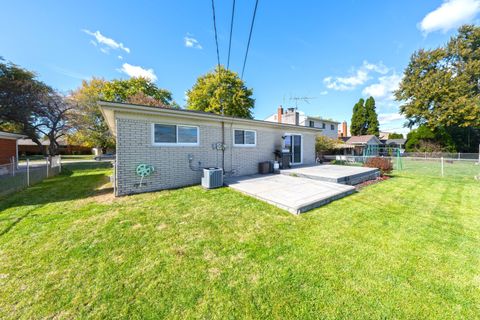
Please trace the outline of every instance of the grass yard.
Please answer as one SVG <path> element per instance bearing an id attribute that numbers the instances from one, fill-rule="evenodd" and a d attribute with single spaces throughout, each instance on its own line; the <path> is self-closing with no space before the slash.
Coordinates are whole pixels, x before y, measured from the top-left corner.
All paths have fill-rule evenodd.
<path id="1" fill-rule="evenodd" d="M 108 164 L 85 164 L 71 166 L 60 175 L 0 201 L 0 319 L 37 318 L 236 318 L 413 319 L 474 319 L 480 316 L 480 182 L 471 179 L 444 179 L 401 173 L 389 180 L 363 188 L 360 192 L 300 216 L 296 216 L 226 188 L 207 191 L 197 187 L 118 198 L 113 198 L 107 184 Z"/>

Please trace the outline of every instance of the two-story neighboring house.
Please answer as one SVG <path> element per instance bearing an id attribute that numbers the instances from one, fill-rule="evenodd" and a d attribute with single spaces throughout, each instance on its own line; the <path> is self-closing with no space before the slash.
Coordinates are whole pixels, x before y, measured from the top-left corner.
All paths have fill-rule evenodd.
<path id="1" fill-rule="evenodd" d="M 319 116 L 308 116 L 304 114 L 299 112 L 294 108 L 284 108 L 280 106 L 277 110 L 277 113 L 273 114 L 265 119 L 265 121 L 275 122 L 289 124 L 318 128 L 322 129 L 321 134 L 336 140 L 338 136 L 338 128 L 339 122 L 329 119 L 325 119 Z"/>

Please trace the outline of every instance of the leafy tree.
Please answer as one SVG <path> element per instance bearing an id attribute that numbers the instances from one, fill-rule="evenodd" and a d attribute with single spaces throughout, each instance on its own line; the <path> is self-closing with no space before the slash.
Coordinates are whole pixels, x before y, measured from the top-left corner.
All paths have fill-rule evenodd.
<path id="1" fill-rule="evenodd" d="M 454 126 L 463 127 L 480 127 L 480 26 L 466 25 L 459 28 L 458 34 L 454 37 L 444 46 L 430 50 L 421 49 L 413 54 L 409 64 L 404 72 L 404 76 L 395 95 L 396 99 L 402 103 L 400 110 L 409 120 L 408 126 L 424 124 L 431 128 L 445 128 Z"/>
<path id="2" fill-rule="evenodd" d="M 335 139 L 333 139 L 323 135 L 319 135 L 316 137 L 315 148 L 317 154 L 321 154 L 327 152 L 332 151 L 339 142 Z"/>
<path id="3" fill-rule="evenodd" d="M 316 158 L 321 160 L 322 162 L 323 155 L 328 153 L 334 151 L 335 147 L 338 143 L 343 143 L 343 141 L 341 142 L 323 135 L 318 135 L 316 138 L 315 144 Z"/>
<path id="4" fill-rule="evenodd" d="M 13 129 L 28 136 L 43 150 L 40 139 L 46 136 L 50 141 L 50 145 L 49 154 L 53 155 L 57 153 L 58 146 L 57 139 L 63 135 L 68 130 L 67 125 L 67 113 L 69 109 L 68 104 L 62 95 L 57 93 L 51 88 L 42 82 L 36 79 L 35 73 L 20 67 L 12 63 L 5 63 L 0 60 L 0 125 L 4 128 Z"/>
<path id="5" fill-rule="evenodd" d="M 104 149 L 114 147 L 115 141 L 113 137 L 110 133 L 99 108 L 97 102 L 103 100 L 139 104 L 144 104 L 152 106 L 167 107 L 179 107 L 172 99 L 171 93 L 164 89 L 158 88 L 154 83 L 147 79 L 143 78 L 131 78 L 127 80 L 115 80 L 109 81 L 98 78 L 94 78 L 89 81 L 83 81 L 81 86 L 74 91 L 71 95 L 72 99 L 77 103 L 78 108 L 71 112 L 73 125 L 75 129 L 73 133 L 69 136 L 69 140 L 76 143 L 92 147 L 100 147 Z"/>
<path id="6" fill-rule="evenodd" d="M 196 83 L 191 89 L 187 91 L 187 108 L 193 110 L 197 110 L 251 119 L 255 100 L 252 98 L 253 90 L 246 87 L 243 81 L 239 78 L 237 73 L 226 69 L 222 66 L 198 78 Z"/>
<path id="7" fill-rule="evenodd" d="M 479 152 L 480 138 L 480 128 L 452 126 L 445 128 L 445 130 L 451 138 L 458 152 L 477 153 Z"/>
<path id="8" fill-rule="evenodd" d="M 167 90 L 159 88 L 151 81 L 145 78 L 140 77 L 138 78 L 132 78 L 125 80 L 116 79 L 111 81 L 105 81 L 104 86 L 101 91 L 103 100 L 118 102 L 127 102 L 129 98 L 141 94 L 159 102 L 165 106 L 172 106 L 172 94 Z"/>
<path id="9" fill-rule="evenodd" d="M 365 118 L 366 134 L 374 135 L 379 136 L 379 124 L 377 112 L 376 113 L 375 101 L 373 97 L 370 97 L 366 100 L 365 105 Z"/>
<path id="10" fill-rule="evenodd" d="M 422 125 L 415 129 L 409 132 L 407 136 L 406 151 L 413 152 L 417 151 L 422 152 L 438 152 L 442 151 L 449 152 L 456 152 L 455 147 L 451 137 L 446 130 L 442 128 L 438 128 L 433 130 L 425 125 Z"/>
<path id="11" fill-rule="evenodd" d="M 40 133 L 49 140 L 48 153 L 50 155 L 54 155 L 58 154 L 59 144 L 57 140 L 67 134 L 71 128 L 69 122 L 69 113 L 73 108 L 73 104 L 66 98 L 58 93 L 54 92 L 44 98 L 42 112 L 40 119 L 37 119 L 40 125 L 36 128 Z"/>
<path id="12" fill-rule="evenodd" d="M 84 145 L 90 147 L 100 147 L 104 149 L 114 147 L 115 141 L 111 134 L 98 106 L 97 102 L 103 98 L 103 91 L 107 81 L 99 78 L 94 78 L 89 81 L 82 81 L 82 85 L 71 94 L 72 101 L 75 101 L 78 107 L 71 111 L 73 127 L 76 129 L 69 135 L 68 140 L 74 142 L 79 145 Z"/>
<path id="13" fill-rule="evenodd" d="M 155 98 L 151 96 L 149 96 L 142 92 L 139 92 L 127 98 L 127 102 L 133 104 L 144 105 L 164 108 L 168 107 L 162 102 L 164 101 Z"/>
<path id="14" fill-rule="evenodd" d="M 360 98 L 358 102 L 354 105 L 353 110 L 353 112 L 351 122 L 351 128 L 350 130 L 352 135 L 356 136 L 357 135 L 365 135 L 367 131 L 366 124 L 366 111 L 363 98 Z"/>
<path id="15" fill-rule="evenodd" d="M 388 137 L 390 139 L 402 139 L 404 138 L 403 134 L 399 133 L 392 132 L 394 133 L 390 133 Z"/>

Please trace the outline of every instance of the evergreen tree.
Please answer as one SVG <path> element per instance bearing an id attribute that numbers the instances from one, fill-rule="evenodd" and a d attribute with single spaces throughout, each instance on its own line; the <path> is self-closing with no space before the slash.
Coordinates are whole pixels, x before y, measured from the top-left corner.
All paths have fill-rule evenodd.
<path id="1" fill-rule="evenodd" d="M 366 100 L 365 105 L 365 116 L 366 130 L 366 134 L 375 135 L 375 136 L 379 136 L 379 125 L 378 116 L 376 112 L 375 102 L 374 98 L 371 96 Z"/>
<path id="2" fill-rule="evenodd" d="M 360 98 L 358 102 L 355 104 L 353 108 L 353 112 L 351 122 L 351 134 L 354 135 L 362 135 L 366 134 L 366 112 L 363 98 Z"/>

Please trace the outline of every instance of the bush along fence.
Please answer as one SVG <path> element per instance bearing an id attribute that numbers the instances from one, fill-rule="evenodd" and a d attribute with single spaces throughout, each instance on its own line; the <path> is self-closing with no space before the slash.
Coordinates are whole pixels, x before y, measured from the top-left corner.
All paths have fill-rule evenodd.
<path id="1" fill-rule="evenodd" d="M 377 158 L 388 159 L 391 163 L 394 172 L 400 172 L 404 174 L 411 174 L 432 177 L 457 179 L 473 179 L 480 180 L 480 162 L 478 154 L 468 154 L 468 157 L 464 154 L 454 154 L 426 154 L 423 153 L 414 155 L 410 154 L 403 154 L 399 156 L 390 157 L 386 156 L 369 156 L 331 155 L 324 156 L 324 158 L 334 164 L 362 166 L 370 162 L 369 159 Z"/>
<path id="2" fill-rule="evenodd" d="M 55 156 L 53 157 L 46 158 L 42 161 L 29 161 L 27 158 L 26 162 L 20 164 L 13 162 L 12 163 L 0 166 L 0 196 L 12 193 L 28 187 L 45 179 L 56 175 L 60 173 L 62 168 L 61 160 L 61 156 Z"/>

